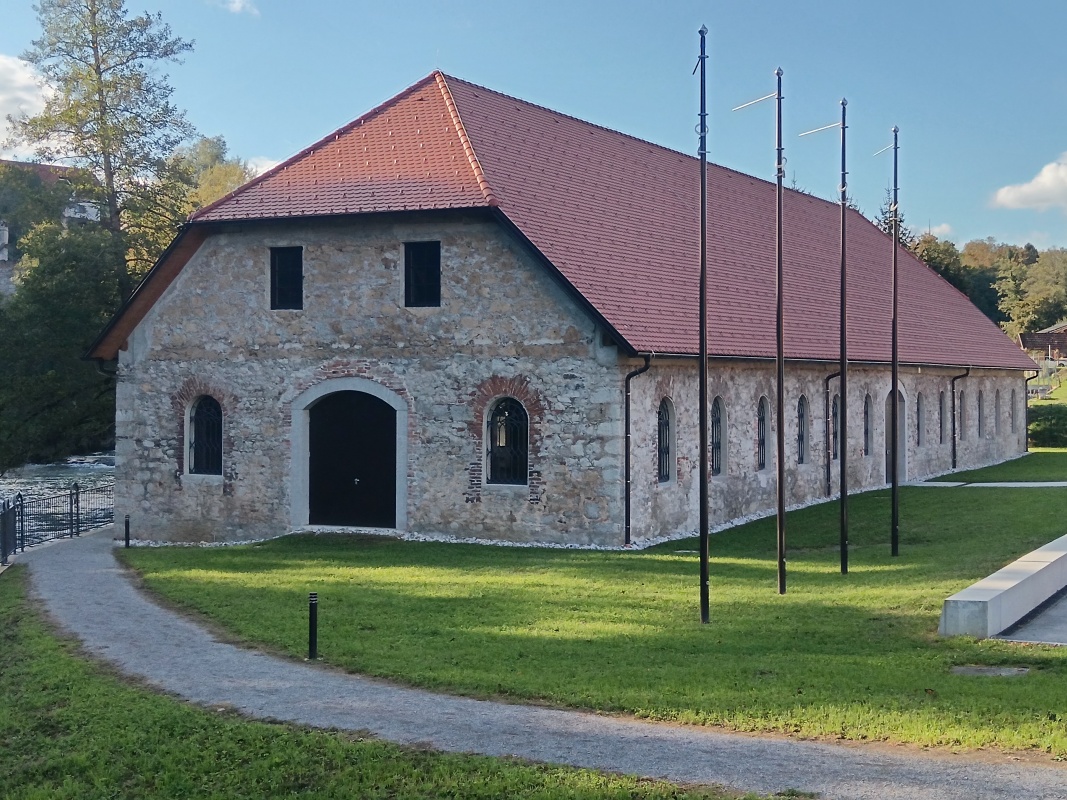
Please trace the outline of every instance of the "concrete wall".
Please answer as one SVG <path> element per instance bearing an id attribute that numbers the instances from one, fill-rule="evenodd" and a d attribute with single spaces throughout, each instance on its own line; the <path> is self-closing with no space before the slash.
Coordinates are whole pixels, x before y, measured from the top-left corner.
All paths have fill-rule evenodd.
<path id="1" fill-rule="evenodd" d="M 388 221 L 251 226 L 210 237 L 138 328 L 121 358 L 117 426 L 117 514 L 130 513 L 134 531 L 141 538 L 175 540 L 241 539 L 276 535 L 307 524 L 307 499 L 291 495 L 306 490 L 306 459 L 298 451 L 308 396 L 370 380 L 400 407 L 407 407 L 402 520 L 408 531 L 580 543 L 621 542 L 623 437 L 621 380 L 614 347 L 602 347 L 594 324 L 530 257 L 493 223 L 473 217 L 450 221 L 409 215 Z M 524 486 L 487 485 L 484 480 L 484 425 L 492 402 L 503 394 L 520 398 L 530 416 L 530 475 Z M 203 393 L 218 398 L 224 413 L 223 476 L 189 475 L 185 439 L 189 406 Z M 438 308 L 404 308 L 403 241 L 436 240 L 442 243 L 442 305 Z M 304 310 L 269 309 L 269 247 L 296 245 L 304 247 Z"/>
<path id="2" fill-rule="evenodd" d="M 698 530 L 699 428 L 697 366 L 691 361 L 661 360 L 632 383 L 632 536 L 634 540 Z M 774 362 L 713 361 L 709 376 L 709 403 L 721 396 L 725 407 L 723 473 L 710 481 L 711 521 L 714 526 L 746 515 L 773 510 L 776 505 L 775 420 L 776 391 Z M 836 371 L 836 365 L 787 363 L 785 405 L 786 500 L 789 506 L 840 493 L 840 461 L 827 457 L 826 436 L 830 426 L 825 377 Z M 1025 451 L 1025 390 L 1023 376 L 1015 371 L 972 370 L 970 375 L 956 382 L 957 398 L 962 390 L 963 425 L 956 445 L 959 470 L 1002 461 Z M 901 482 L 952 470 L 952 377 L 964 371 L 902 366 L 899 377 L 902 449 Z M 848 464 L 850 492 L 884 485 L 889 481 L 886 453 L 888 439 L 890 372 L 886 367 L 850 365 L 848 385 Z M 657 464 L 658 433 L 656 415 L 662 398 L 669 398 L 673 409 L 674 464 L 670 481 L 659 482 Z M 765 469 L 756 469 L 756 409 L 761 396 L 768 400 L 767 452 Z M 807 402 L 807 458 L 798 465 L 798 401 L 803 393 Z M 864 400 L 870 396 L 868 444 L 865 451 Z M 978 392 L 983 396 L 982 436 L 978 436 Z M 837 378 L 829 382 L 831 403 L 840 390 Z M 945 405 L 943 425 L 939 407 L 942 391 Z M 920 438 L 919 395 L 923 395 Z M 830 461 L 829 491 L 826 467 Z M 1000 392 L 999 417 L 996 396 Z"/>

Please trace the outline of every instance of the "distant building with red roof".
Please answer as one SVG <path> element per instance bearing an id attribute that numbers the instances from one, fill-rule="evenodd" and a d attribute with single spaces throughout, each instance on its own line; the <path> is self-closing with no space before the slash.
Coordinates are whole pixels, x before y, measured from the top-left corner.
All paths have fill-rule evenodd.
<path id="1" fill-rule="evenodd" d="M 1021 346 L 1027 351 L 1040 354 L 1051 360 L 1060 360 L 1067 359 L 1067 321 L 1062 321 L 1036 332 L 1020 334 Z"/>
<path id="2" fill-rule="evenodd" d="M 89 352 L 94 359 L 119 359 L 117 504 L 149 539 L 254 538 L 318 525 L 572 544 L 617 544 L 696 530 L 699 163 L 693 158 L 436 72 L 194 216 Z M 775 190 L 768 182 L 709 164 L 712 517 L 715 524 L 774 509 L 774 426 L 785 424 L 788 501 L 803 503 L 835 492 L 833 461 L 848 446 L 851 487 L 885 484 L 892 241 L 859 214 L 848 212 L 849 439 L 838 442 L 839 208 L 805 193 L 787 192 L 784 205 L 786 420 L 774 420 L 768 398 L 775 396 Z M 958 291 L 903 249 L 899 258 L 903 471 L 909 478 L 1004 460 L 1025 450 L 1025 373 L 1036 365 Z"/>

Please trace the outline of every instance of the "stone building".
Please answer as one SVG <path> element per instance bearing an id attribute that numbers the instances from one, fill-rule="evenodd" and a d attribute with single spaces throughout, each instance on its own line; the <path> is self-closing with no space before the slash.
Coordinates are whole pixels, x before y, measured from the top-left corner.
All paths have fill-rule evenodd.
<path id="1" fill-rule="evenodd" d="M 149 539 L 218 540 L 265 537 L 312 526 L 369 527 L 489 539 L 612 545 L 697 529 L 697 375 L 698 163 L 696 159 L 436 73 L 194 216 L 91 349 L 92 358 L 118 361 L 116 511 L 130 514 L 135 534 Z M 755 178 L 709 165 L 712 523 L 775 507 L 775 427 L 786 425 L 788 502 L 800 503 L 835 492 L 837 453 L 849 447 L 851 488 L 885 484 L 891 241 L 860 215 L 849 211 L 849 437 L 844 443 L 837 434 L 838 207 L 794 191 L 785 199 L 786 419 L 775 420 L 774 185 Z M 900 253 L 902 467 L 907 478 L 1000 461 L 1025 449 L 1025 372 L 1034 364 L 961 294 L 905 252 Z"/>

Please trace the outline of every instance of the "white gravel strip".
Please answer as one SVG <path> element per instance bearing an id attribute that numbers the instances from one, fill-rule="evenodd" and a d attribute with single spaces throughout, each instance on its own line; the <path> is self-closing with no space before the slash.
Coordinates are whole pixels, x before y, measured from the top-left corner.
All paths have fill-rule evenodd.
<path id="1" fill-rule="evenodd" d="M 33 591 L 60 626 L 80 639 L 88 651 L 168 692 L 206 706 L 226 706 L 251 716 L 323 727 L 369 731 L 381 738 L 405 744 L 427 744 L 439 750 L 503 755 L 691 783 L 726 785 L 746 792 L 773 793 L 793 788 L 816 793 L 824 800 L 987 800 L 1022 796 L 1032 800 L 1063 800 L 1067 795 L 1067 769 L 1051 764 L 1029 764 L 994 755 L 991 762 L 970 756 L 933 755 L 882 746 L 849 746 L 728 734 L 697 727 L 656 724 L 622 718 L 437 695 L 267 655 L 221 642 L 196 624 L 153 603 L 130 583 L 112 555 L 114 529 L 104 529 L 55 546 L 27 552 L 18 559 L 29 563 Z"/>

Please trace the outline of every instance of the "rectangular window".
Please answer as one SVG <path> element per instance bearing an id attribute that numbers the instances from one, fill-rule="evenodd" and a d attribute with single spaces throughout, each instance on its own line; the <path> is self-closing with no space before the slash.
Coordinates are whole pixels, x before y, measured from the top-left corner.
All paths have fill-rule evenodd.
<path id="1" fill-rule="evenodd" d="M 440 241 L 405 243 L 405 307 L 439 307 L 441 303 L 441 272 Z"/>
<path id="2" fill-rule="evenodd" d="M 275 247 L 270 249 L 271 285 L 271 309 L 303 309 L 302 247 Z"/>

